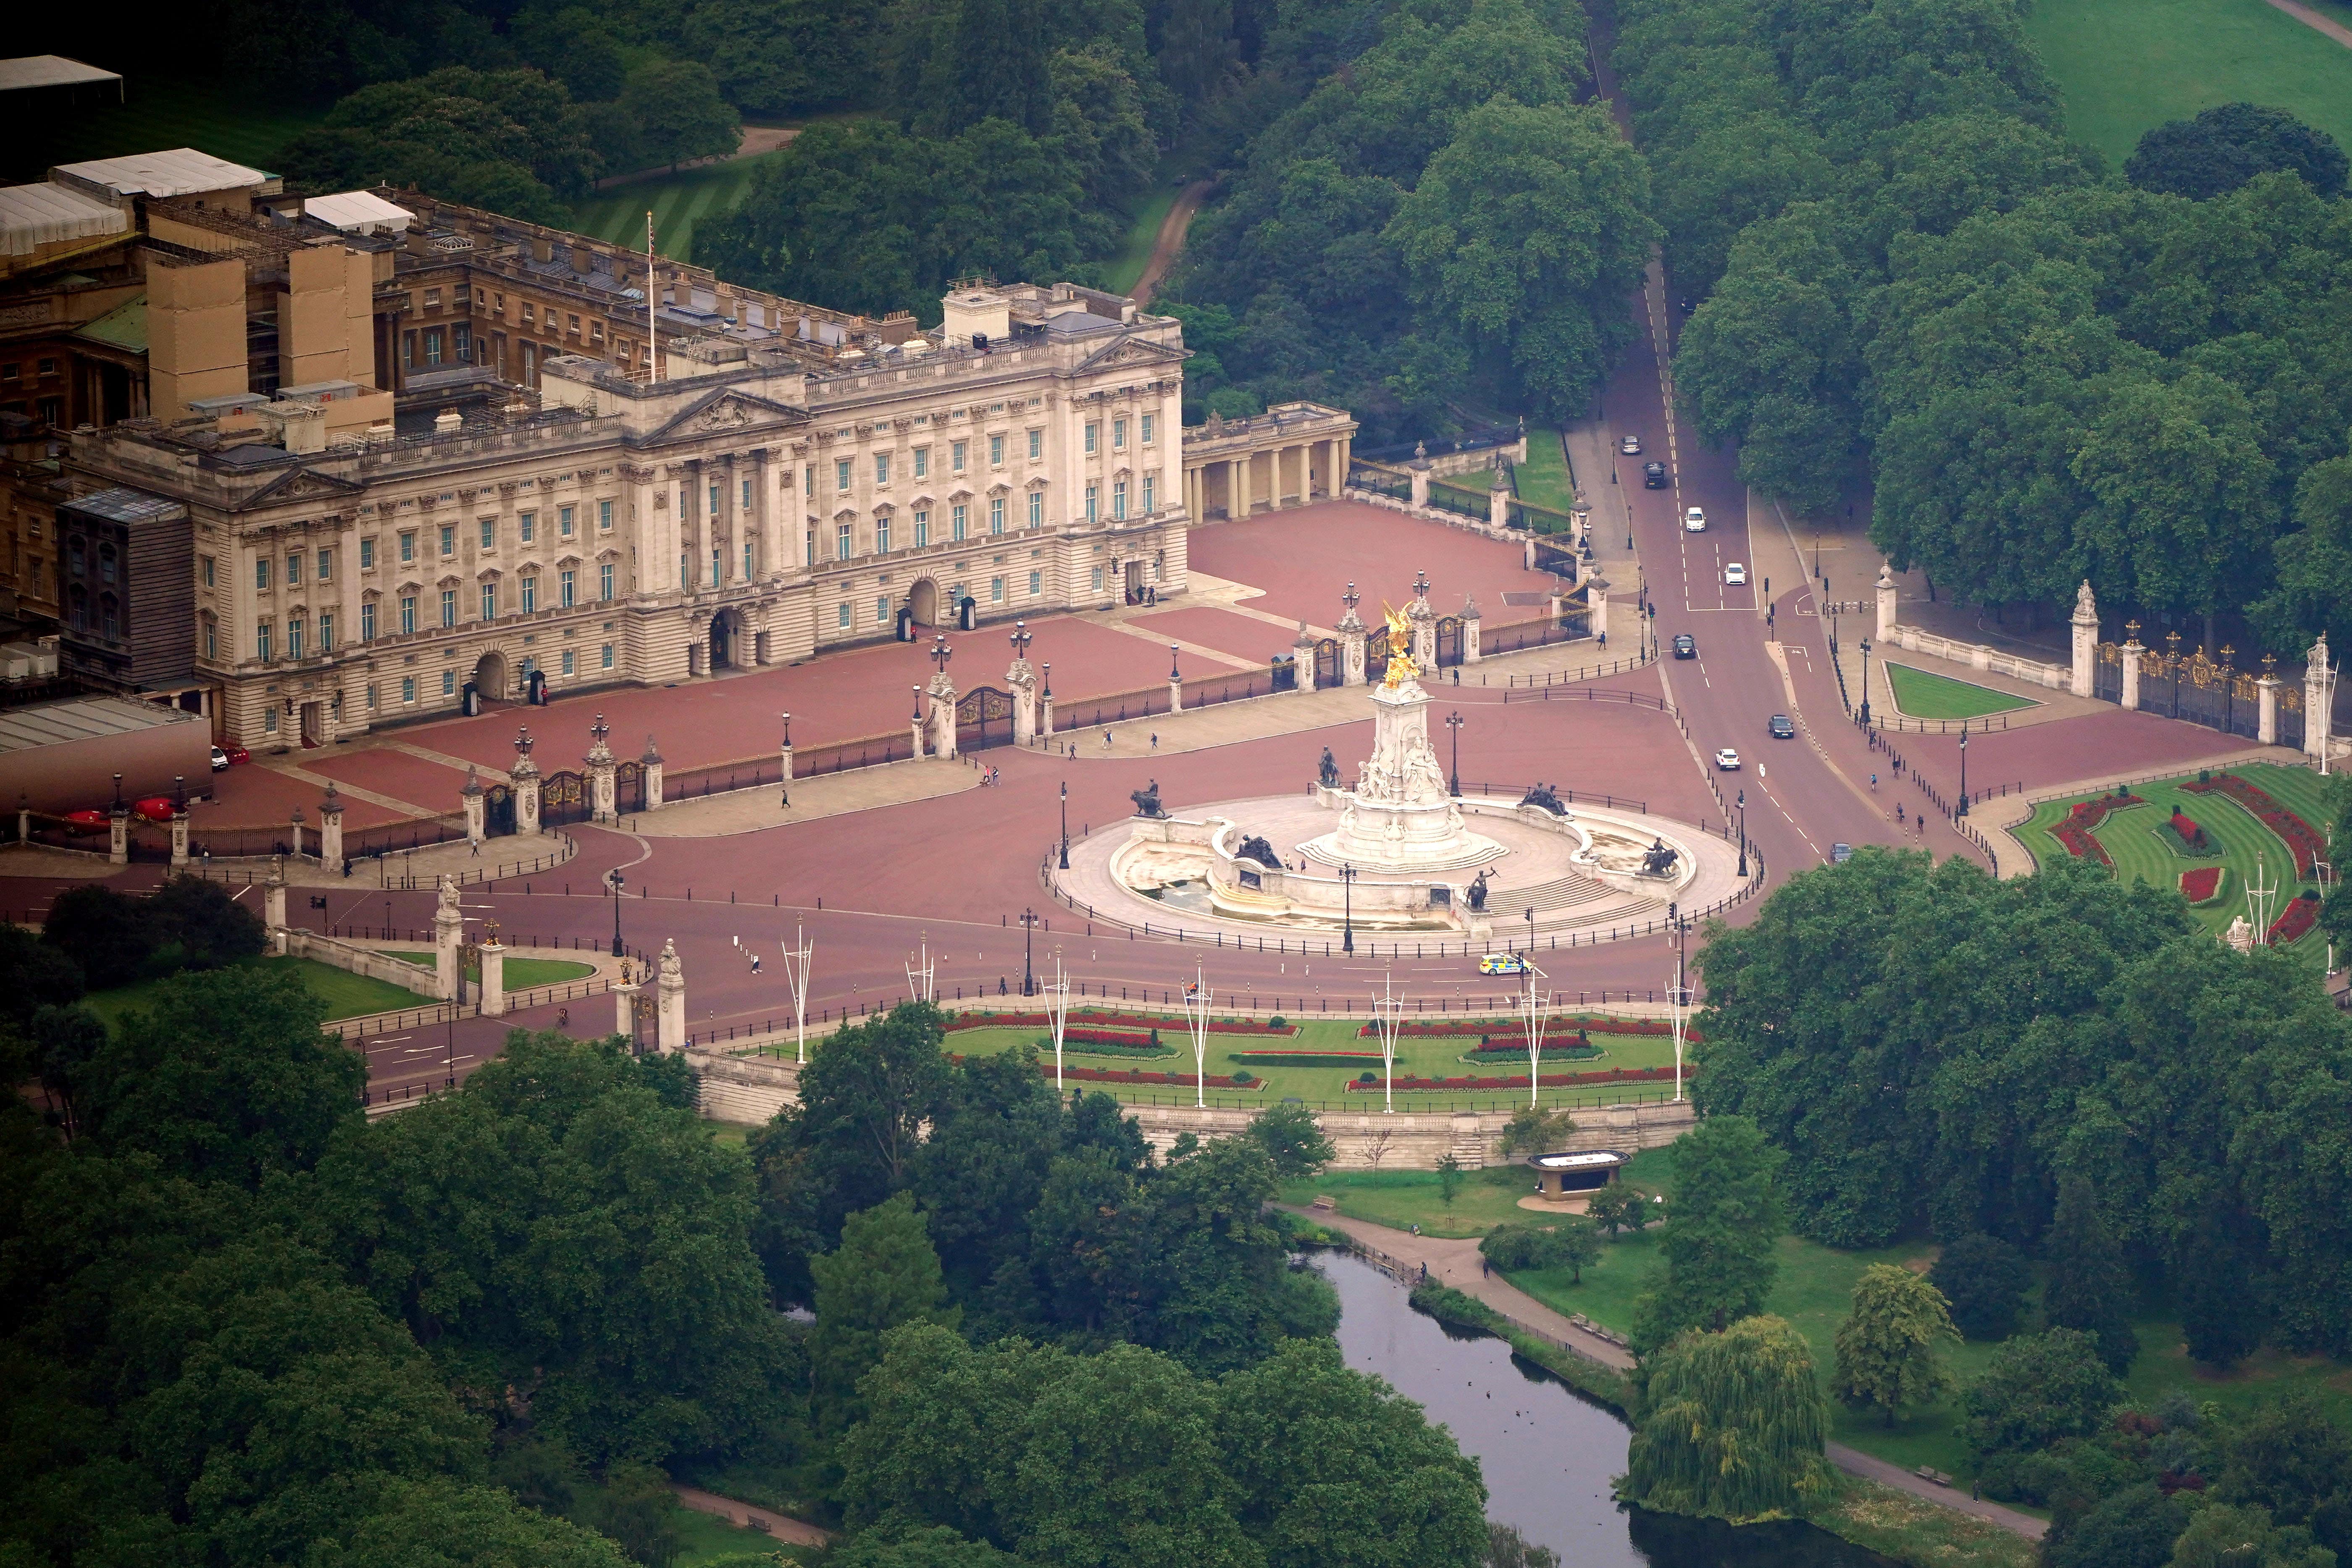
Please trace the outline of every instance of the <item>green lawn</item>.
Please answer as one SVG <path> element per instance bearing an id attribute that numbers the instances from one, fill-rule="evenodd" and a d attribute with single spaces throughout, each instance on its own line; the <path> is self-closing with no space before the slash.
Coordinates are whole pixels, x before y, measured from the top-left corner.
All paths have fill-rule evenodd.
<path id="1" fill-rule="evenodd" d="M 814 1550 L 781 1542 L 763 1532 L 736 1528 L 717 1516 L 680 1508 L 677 1516 L 684 1548 L 673 1561 L 673 1568 L 692 1568 L 718 1559 L 748 1552 L 776 1553 L 787 1562 L 813 1562 L 823 1554 Z"/>
<path id="2" fill-rule="evenodd" d="M 756 173 L 783 158 L 786 149 L 759 156 L 681 171 L 675 174 L 639 181 L 598 192 L 573 206 L 575 230 L 640 252 L 644 247 L 646 213 L 655 213 L 657 246 L 662 256 L 678 261 L 692 261 L 692 236 L 696 225 L 706 217 L 723 216 L 741 202 Z"/>
<path id="3" fill-rule="evenodd" d="M 32 180 L 55 164 L 186 147 L 275 173 L 278 153 L 292 136 L 318 123 L 326 109 L 290 105 L 279 95 L 258 95 L 226 81 L 176 80 L 134 72 L 126 74 L 122 104 L 89 105 L 32 127 L 24 141 L 13 142 L 7 170 L 15 177 Z"/>
<path id="4" fill-rule="evenodd" d="M 1573 510 L 1573 486 L 1559 432 L 1538 426 L 1528 431 L 1528 458 L 1515 469 L 1520 500 L 1563 512 Z"/>
<path id="5" fill-rule="evenodd" d="M 272 956 L 247 961 L 260 967 L 290 971 L 301 978 L 310 990 L 328 1003 L 330 1021 L 430 1005 L 429 1000 L 404 988 L 307 959 Z M 151 1005 L 167 980 L 156 980 L 91 994 L 85 998 L 86 1005 L 111 1026 L 131 1010 Z"/>
<path id="6" fill-rule="evenodd" d="M 1106 264 L 1105 281 L 1108 291 L 1124 295 L 1134 289 L 1150 260 L 1159 232 L 1181 192 L 1163 179 L 1134 218 L 1118 254 Z"/>
<path id="7" fill-rule="evenodd" d="M 576 961 L 541 959 L 509 956 L 504 963 L 503 985 L 510 993 L 582 979 L 595 973 L 594 965 Z M 436 957 L 431 952 L 378 950 L 381 955 L 427 969 L 435 966 Z M 479 963 L 468 964 L 466 976 L 470 980 L 479 980 Z"/>
<path id="8" fill-rule="evenodd" d="M 2150 1408 L 2173 1388 L 2238 1411 L 2294 1389 L 2316 1393 L 2337 1420 L 2352 1426 L 2352 1363 L 2263 1352 L 2227 1377 L 2198 1371 L 2186 1357 L 2177 1320 L 2158 1307 L 2134 1320 L 2142 1352 L 2125 1380 L 2132 1400 Z M 1868 1251 L 1840 1251 L 1793 1236 L 1777 1243 L 1778 1277 L 1766 1310 L 1788 1319 L 1806 1336 L 1825 1389 L 1834 1369 L 1834 1332 L 1851 1309 L 1852 1286 L 1866 1266 L 1887 1261 L 1923 1269 L 1932 1263 L 1937 1248 L 1924 1240 Z M 1636 1301 L 1658 1263 L 1655 1228 L 1604 1245 L 1600 1262 L 1585 1267 L 1581 1286 L 1570 1284 L 1567 1269 L 1513 1275 L 1513 1283 L 1561 1312 L 1580 1312 L 1620 1332 L 1631 1331 Z M 1974 1473 L 1973 1456 L 1955 1433 L 1960 1410 L 1956 1398 L 1906 1415 L 1895 1426 L 1834 1405 L 1832 1437 L 1909 1468 L 1923 1464 L 1965 1478 Z M 1672 1192 L 1673 1151 L 1645 1151 L 1626 1167 L 1625 1179 L 1654 1191 Z M 1990 1363 L 1995 1345 L 1973 1342 L 1946 1347 L 1947 1363 L 1964 1384 Z M 1425 1208 L 1411 1215 L 1429 1229 L 1438 1215 L 1434 1177 L 1426 1175 Z M 1324 1177 L 1321 1192 L 1346 1177 Z M 1350 1212 L 1347 1196 L 1340 1196 L 1342 1213 Z"/>
<path id="9" fill-rule="evenodd" d="M 1291 1041 L 1260 1036 L 1210 1036 L 1207 1063 L 1211 1104 L 1256 1106 L 1293 1096 L 1324 1109 L 1374 1111 L 1383 1104 L 1380 1092 L 1348 1091 L 1345 1084 L 1363 1069 L 1337 1067 L 1251 1067 L 1265 1082 L 1244 1091 L 1231 1086 L 1234 1052 L 1294 1046 L 1302 1049 L 1370 1050 L 1370 1070 L 1379 1071 L 1378 1040 L 1357 1037 L 1360 1021 L 1308 1020 Z M 1594 1034 L 1591 1038 L 1602 1055 L 1572 1060 L 1546 1058 L 1545 1072 L 1671 1067 L 1673 1045 L 1666 1037 Z M 1407 1038 L 1399 1039 L 1397 1070 L 1426 1076 L 1502 1076 L 1514 1069 L 1475 1067 L 1459 1059 L 1475 1039 Z M 1160 1037 L 1176 1054 L 1150 1059 L 1087 1054 L 1076 1046 L 1066 1047 L 1065 1065 L 1190 1074 L 1195 1069 L 1190 1038 L 1181 1026 L 1161 1026 Z M 1527 1102 L 1528 1092 L 1520 1090 L 1398 1092 L 1395 1098 L 1399 1110 L 1513 1106 Z M 948 1037 L 948 1050 L 963 1055 L 992 1054 L 1051 1037 L 1039 1026 L 960 1030 Z M 1589 1105 L 1643 1095 L 1654 1098 L 1672 1093 L 1670 1081 L 1546 1089 L 1543 1102 Z M 1180 1085 L 1091 1085 L 1127 1100 L 1192 1102 L 1190 1083 Z M 1050 1047 L 1040 1055 L 1050 1064 Z M 1525 1073 L 1523 1056 L 1516 1070 Z"/>
<path id="10" fill-rule="evenodd" d="M 2260 0 L 2042 0 L 2026 14 L 2026 30 L 2063 93 L 2070 135 L 2099 148 L 2118 169 L 2145 130 L 2224 102 L 2244 100 L 2284 108 L 2352 147 L 2352 51 Z M 2342 22 L 2352 8 L 2323 2 L 2316 7 Z"/>
<path id="11" fill-rule="evenodd" d="M 1452 1205 L 1444 1204 L 1438 1173 L 1422 1170 L 1332 1172 L 1285 1186 L 1279 1201 L 1304 1206 L 1318 1196 L 1332 1196 L 1341 1215 L 1403 1230 L 1418 1224 L 1425 1234 L 1441 1237 L 1482 1236 L 1498 1223 L 1537 1223 L 1538 1214 L 1518 1208 L 1517 1200 L 1534 1192 L 1533 1175 L 1516 1161 L 1464 1173 Z"/>
<path id="12" fill-rule="evenodd" d="M 1906 715 L 1924 720 L 1962 720 L 2040 706 L 2032 700 L 1888 660 L 1883 662 L 1883 674 L 1893 690 L 1896 707 Z"/>
<path id="13" fill-rule="evenodd" d="M 2261 851 L 2263 874 L 2280 889 L 2272 908 L 2273 919 L 2302 885 L 2294 882 L 2293 856 L 2282 839 L 2228 797 L 2216 794 L 2194 795 L 2179 787 L 2195 780 L 2189 773 L 2178 779 L 2129 786 L 2149 804 L 2110 813 L 2095 834 L 2123 877 L 2177 890 L 2180 872 L 2199 866 L 2224 865 L 2228 871 L 2221 897 L 2189 911 L 2202 926 L 2217 933 L 2248 911 L 2244 894 L 2257 870 L 2256 851 Z M 2324 781 L 2307 770 L 2266 763 L 2232 769 L 2325 832 Z M 2017 834 L 2040 862 L 2066 855 L 2050 832 L 2084 795 L 2041 804 Z M 2157 830 L 2176 806 L 2200 825 L 2224 851 L 2218 858 L 2182 858 Z M 2325 936 L 2315 931 L 2287 950 L 2316 965 L 2325 962 Z"/>

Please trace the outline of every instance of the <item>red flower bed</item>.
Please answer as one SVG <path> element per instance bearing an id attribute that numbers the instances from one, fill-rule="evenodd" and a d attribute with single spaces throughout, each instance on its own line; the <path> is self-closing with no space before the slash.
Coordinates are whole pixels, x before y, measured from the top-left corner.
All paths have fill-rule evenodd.
<path id="1" fill-rule="evenodd" d="M 1064 1078 L 1081 1081 L 1159 1086 L 1192 1086 L 1201 1080 L 1193 1074 L 1133 1069 L 1118 1069 L 1066 1066 L 1062 1070 Z M 1229 1074 L 1208 1075 L 1207 1081 L 1211 1087 L 1249 1087 L 1258 1082 L 1255 1076 L 1244 1071 Z M 1041 1059 L 1037 1065 L 1042 1075 L 1050 1076 L 1055 1071 L 1052 1062 Z M 950 1060 L 961 1062 L 964 1058 L 951 1055 Z"/>
<path id="2" fill-rule="evenodd" d="M 2315 925 L 2322 904 L 2316 893 L 2305 892 L 2289 902 L 2284 910 L 2273 923 L 2265 938 L 2268 944 L 2275 947 L 2288 945 L 2306 935 Z"/>
<path id="3" fill-rule="evenodd" d="M 1622 1068 L 1580 1073 L 1542 1074 L 1539 1087 L 1573 1087 L 1620 1082 L 1639 1082 L 1670 1080 L 1675 1076 L 1671 1067 L 1636 1069 Z M 1402 1090 L 1479 1090 L 1530 1087 L 1526 1074 L 1512 1076 L 1458 1077 L 1435 1079 L 1403 1076 L 1393 1080 L 1393 1088 Z M 1370 1081 L 1349 1081 L 1346 1087 L 1349 1091 L 1379 1091 L 1384 1085 L 1377 1079 Z M 1695 1065 L 1684 1068 L 1685 1080 L 1697 1072 Z"/>
<path id="4" fill-rule="evenodd" d="M 2219 866 L 2196 868 L 2183 873 L 2179 877 L 2180 890 L 2191 904 L 2202 904 L 2212 900 L 2219 893 L 2224 869 Z"/>
<path id="5" fill-rule="evenodd" d="M 1135 1033 L 1158 1028 L 1188 1031 L 1189 1026 L 1181 1017 L 1122 1013 L 1101 1009 L 1075 1009 L 1068 1014 L 1069 1024 L 1102 1026 Z M 952 1016 L 945 1027 L 949 1033 L 975 1028 L 1049 1026 L 1050 1019 L 1042 1012 L 967 1012 Z M 1278 1028 L 1256 1021 L 1212 1022 L 1209 1033 L 1220 1035 L 1257 1035 L 1288 1038 L 1299 1033 L 1298 1026 L 1288 1023 Z"/>
<path id="6" fill-rule="evenodd" d="M 1663 1020 L 1633 1019 L 1605 1016 L 1574 1016 L 1551 1020 L 1547 1026 L 1548 1031 L 1563 1029 L 1649 1037 L 1670 1036 L 1672 1026 Z M 1466 1021 L 1404 1024 L 1399 1030 L 1401 1037 L 1444 1038 L 1485 1036 L 1508 1036 L 1515 1027 L 1523 1042 L 1526 1028 L 1508 1020 Z M 1376 1025 L 1367 1023 L 1359 1029 L 1360 1037 L 1374 1037 L 1377 1034 Z M 1705 1043 L 1697 1030 L 1685 1026 L 1685 1040 Z"/>
<path id="7" fill-rule="evenodd" d="M 1154 1034 L 1139 1034 L 1101 1029 L 1069 1027 L 1065 1030 L 1065 1045 L 1084 1044 L 1100 1044 L 1147 1048 L 1162 1044 Z"/>
<path id="8" fill-rule="evenodd" d="M 2293 852 L 2298 879 L 2313 877 L 2316 861 L 2326 854 L 2325 840 L 2305 821 L 2255 785 L 2232 773 L 2222 773 L 2209 779 L 2181 785 L 2185 793 L 2221 793 L 2243 806 L 2278 836 Z"/>
<path id="9" fill-rule="evenodd" d="M 2095 830 L 2113 810 L 2146 803 L 2136 795 L 2101 796 L 2074 805 L 2066 819 L 2049 830 L 2072 857 L 2095 859 L 2101 865 L 2112 868 L 2112 858 L 2093 835 Z"/>
<path id="10" fill-rule="evenodd" d="M 2170 828 L 2185 846 L 2193 851 L 2203 852 L 2210 848 L 2204 829 L 2192 819 L 2189 818 L 2175 807 L 2168 821 Z"/>

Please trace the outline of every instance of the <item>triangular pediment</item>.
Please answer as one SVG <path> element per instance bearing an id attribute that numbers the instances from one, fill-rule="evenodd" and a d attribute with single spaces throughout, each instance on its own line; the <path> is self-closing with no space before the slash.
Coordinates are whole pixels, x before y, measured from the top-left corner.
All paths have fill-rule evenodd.
<path id="1" fill-rule="evenodd" d="M 318 500 L 340 500 L 364 493 L 364 485 L 299 467 L 289 470 L 242 501 L 234 509 L 239 511 Z"/>
<path id="2" fill-rule="evenodd" d="M 1082 363 L 1080 368 L 1086 370 L 1115 368 L 1124 365 L 1176 365 L 1190 357 L 1191 352 L 1140 339 L 1129 337 L 1107 347 Z"/>
<path id="3" fill-rule="evenodd" d="M 709 434 L 808 423 L 810 417 L 804 412 L 758 395 L 738 390 L 722 388 L 698 399 L 647 437 L 653 442 L 688 438 Z"/>

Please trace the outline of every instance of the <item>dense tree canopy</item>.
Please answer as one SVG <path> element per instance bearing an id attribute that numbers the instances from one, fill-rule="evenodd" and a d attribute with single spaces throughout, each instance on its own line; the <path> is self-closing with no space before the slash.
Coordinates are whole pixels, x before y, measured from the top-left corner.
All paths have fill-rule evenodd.
<path id="1" fill-rule="evenodd" d="M 1767 1142 L 1756 1121 L 1740 1115 L 1708 1115 L 1675 1145 L 1675 1193 L 1659 1246 L 1664 1267 L 1639 1304 L 1633 1340 L 1637 1351 L 1661 1346 L 1688 1328 L 1720 1333 L 1730 1322 L 1759 1312 L 1778 1272 L 1772 1247 L 1785 1226 L 1785 1210 L 1778 1179 L 1786 1156 Z"/>
<path id="2" fill-rule="evenodd" d="M 2284 172 L 2297 175 L 2321 195 L 2342 195 L 2352 162 L 2332 136 L 2304 122 L 2287 111 L 2240 101 L 2208 108 L 2190 119 L 2168 121 L 2143 133 L 2123 171 L 2132 184 L 2148 191 L 2202 200 L 2233 190 L 2263 173 Z"/>
<path id="3" fill-rule="evenodd" d="M 2130 1264 L 2178 1275 L 2200 1251 L 2199 1227 L 2218 1204 L 2242 1216 L 2239 1294 L 2289 1347 L 2336 1352 L 2352 1346 L 2352 1315 L 2345 1306 L 2347 1217 L 2333 1184 L 2352 1068 L 2347 1025 L 2287 959 L 2261 949 L 2242 956 L 2194 931 L 2178 897 L 2063 861 L 2030 878 L 1996 881 L 1964 861 L 1863 850 L 1845 864 L 1802 874 L 1777 891 L 1754 923 L 1714 935 L 1704 954 L 1709 1066 L 1695 1089 L 1703 1110 L 1750 1116 L 1789 1157 L 1780 1177 L 1798 1231 L 1835 1246 L 1881 1246 L 1915 1224 L 1953 1240 L 1978 1231 L 2046 1252 L 2063 1177 L 2084 1173 L 2099 1223 Z"/>

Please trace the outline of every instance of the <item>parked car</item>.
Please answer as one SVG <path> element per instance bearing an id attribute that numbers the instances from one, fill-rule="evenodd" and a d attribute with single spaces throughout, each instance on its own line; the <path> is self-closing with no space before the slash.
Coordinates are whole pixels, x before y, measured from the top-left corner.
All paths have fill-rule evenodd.
<path id="1" fill-rule="evenodd" d="M 1667 469 L 1664 462 L 1654 460 L 1643 465 L 1643 488 L 1651 489 L 1665 489 L 1667 485 Z"/>
<path id="2" fill-rule="evenodd" d="M 1695 638 L 1688 633 L 1675 635 L 1672 642 L 1673 655 L 1677 659 L 1689 659 L 1696 657 Z"/>
<path id="3" fill-rule="evenodd" d="M 1706 521 L 1702 507 L 1694 505 L 1687 508 L 1685 515 L 1684 525 L 1686 531 L 1694 533 L 1705 531 L 1706 528 Z"/>
<path id="4" fill-rule="evenodd" d="M 1727 585 L 1746 585 L 1748 580 L 1744 563 L 1733 562 L 1726 565 L 1724 581 Z"/>
<path id="5" fill-rule="evenodd" d="M 1622 455 L 1639 455 L 1643 449 L 1642 443 L 1637 435 L 1627 434 L 1620 437 L 1618 449 Z"/>
<path id="6" fill-rule="evenodd" d="M 242 746 L 231 742 L 225 748 L 227 760 L 232 765 L 240 765 L 249 763 L 251 760 L 250 752 Z"/>
<path id="7" fill-rule="evenodd" d="M 215 773 L 226 771 L 231 764 L 227 752 L 221 746 L 215 745 L 211 748 L 211 770 Z"/>
<path id="8" fill-rule="evenodd" d="M 1525 972 L 1527 966 L 1522 957 L 1516 953 L 1489 953 L 1481 957 L 1478 972 L 1483 974 L 1514 974 Z"/>
<path id="9" fill-rule="evenodd" d="M 1795 737 L 1795 727 L 1788 715 L 1775 713 L 1769 721 L 1768 729 L 1771 737 L 1777 739 L 1790 739 Z"/>
<path id="10" fill-rule="evenodd" d="M 1735 749 L 1727 747 L 1718 750 L 1715 757 L 1716 765 L 1719 771 L 1738 771 L 1741 766 L 1741 762 L 1738 754 Z"/>
<path id="11" fill-rule="evenodd" d="M 1851 858 L 1853 852 L 1852 847 L 1849 844 L 1840 842 L 1832 844 L 1832 859 L 1833 863 L 1843 864 Z"/>
<path id="12" fill-rule="evenodd" d="M 1697 301 L 1692 297 L 1685 296 L 1678 299 L 1678 310 L 1683 316 L 1687 317 L 1695 312 Z"/>

